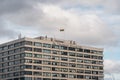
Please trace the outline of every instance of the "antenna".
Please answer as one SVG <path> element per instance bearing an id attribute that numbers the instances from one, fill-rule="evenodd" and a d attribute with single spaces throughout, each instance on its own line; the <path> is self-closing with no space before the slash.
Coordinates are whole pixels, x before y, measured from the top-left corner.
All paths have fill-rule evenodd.
<path id="1" fill-rule="evenodd" d="M 18 39 L 21 39 L 21 32 L 18 36 Z"/>

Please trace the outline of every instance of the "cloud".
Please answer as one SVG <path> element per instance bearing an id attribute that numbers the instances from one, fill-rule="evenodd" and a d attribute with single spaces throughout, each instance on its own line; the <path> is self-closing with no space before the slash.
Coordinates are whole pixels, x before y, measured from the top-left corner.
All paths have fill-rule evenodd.
<path id="1" fill-rule="evenodd" d="M 80 14 L 75 12 L 74 10 L 72 11 L 71 12 L 71 8 L 66 9 L 64 4 L 67 4 L 67 2 L 74 5 L 74 7 L 75 9 L 77 5 L 81 6 L 82 5 L 89 6 L 93 7 L 91 6 L 103 5 L 103 1 L 101 0 L 94 0 L 90 1 L 86 0 L 75 0 L 77 1 L 71 0 L 62 0 L 58 1 L 54 0 L 48 1 L 50 0 L 35 0 L 37 1 L 29 0 L 19 0 L 21 1 L 11 0 L 11 2 L 10 2 L 7 0 L 5 0 L 0 2 L 0 16 L 6 20 L 11 22 L 13 24 L 21 26 L 23 28 L 27 27 L 27 28 L 31 29 L 29 27 L 38 29 L 39 32 L 44 33 L 47 35 L 53 35 L 61 36 L 60 38 L 64 36 L 67 39 L 73 39 L 80 43 L 94 45 L 102 45 L 113 46 L 118 44 L 118 38 L 113 31 L 96 13 L 91 13 L 91 14 L 82 12 L 82 10 L 79 10 Z M 65 28 L 65 31 L 63 36 L 60 35 L 62 34 L 58 32 L 59 28 Z M 68 6 L 73 6 L 71 5 L 65 5 Z M 63 5 L 64 7 L 61 6 Z M 7 30 L 6 27 L 5 29 Z M 2 31 L 1 34 L 2 36 Z M 33 34 L 32 32 L 31 34 Z M 17 29 L 17 26 L 16 27 Z"/>
<path id="2" fill-rule="evenodd" d="M 8 20 L 9 20 L 15 24 L 21 25 L 25 27 L 32 27 L 37 28 L 42 32 L 49 32 L 47 33 L 49 36 L 50 32 L 52 34 L 58 35 L 60 36 L 61 35 L 58 31 L 59 28 L 65 28 L 65 32 L 66 38 L 71 39 L 77 40 L 78 42 L 86 44 L 99 45 L 112 45 L 112 46 L 117 44 L 117 37 L 111 29 L 102 21 L 100 17 L 95 14 L 79 14 L 75 13 L 70 10 L 65 10 L 65 9 L 58 6 L 49 4 L 50 5 L 42 4 L 38 4 L 33 6 L 32 10 L 29 9 L 14 13 L 14 14 L 7 15 L 4 17 Z"/>
<path id="3" fill-rule="evenodd" d="M 105 60 L 104 63 L 104 67 L 105 73 L 120 73 L 120 61 L 109 60 Z"/>
<path id="4" fill-rule="evenodd" d="M 6 25 L 7 23 L 2 19 L 0 19 L 0 37 L 4 38 L 8 37 L 9 38 L 13 38 L 15 36 L 16 32 L 13 30 L 8 28 L 8 25 Z"/>

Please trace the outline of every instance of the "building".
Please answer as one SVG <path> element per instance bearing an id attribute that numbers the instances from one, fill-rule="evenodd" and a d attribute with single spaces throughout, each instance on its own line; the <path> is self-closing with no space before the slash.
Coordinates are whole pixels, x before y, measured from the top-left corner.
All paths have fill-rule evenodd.
<path id="1" fill-rule="evenodd" d="M 103 50 L 102 48 L 98 48 L 83 46 L 76 44 L 75 41 L 60 40 L 51 38 L 43 37 L 38 37 L 36 38 L 22 38 L 6 43 L 0 45 L 0 80 L 103 80 L 104 75 L 103 64 Z"/>

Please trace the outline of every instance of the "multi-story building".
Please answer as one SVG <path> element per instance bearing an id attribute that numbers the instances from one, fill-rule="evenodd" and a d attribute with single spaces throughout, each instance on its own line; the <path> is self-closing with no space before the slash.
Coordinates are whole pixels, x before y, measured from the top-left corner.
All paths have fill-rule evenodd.
<path id="1" fill-rule="evenodd" d="M 76 44 L 75 41 L 60 40 L 52 38 L 42 37 L 39 37 L 35 38 L 22 38 L 9 42 L 5 43 L 0 45 L 0 80 L 103 80 L 104 75 L 103 74 L 104 70 L 103 69 L 103 50 L 102 48 L 98 48 L 83 46 Z"/>

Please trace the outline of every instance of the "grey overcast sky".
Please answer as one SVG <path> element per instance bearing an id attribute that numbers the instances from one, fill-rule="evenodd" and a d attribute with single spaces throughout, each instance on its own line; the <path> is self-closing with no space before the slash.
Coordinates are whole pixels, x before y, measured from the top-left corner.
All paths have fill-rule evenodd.
<path id="1" fill-rule="evenodd" d="M 34 37 L 43 35 L 43 36 L 47 35 L 51 37 L 54 37 L 64 39 L 74 40 L 80 44 L 104 48 L 105 69 L 105 70 L 110 72 L 112 73 L 116 72 L 120 72 L 120 68 L 119 70 L 120 64 L 120 36 L 120 0 L 0 0 L 0 43 L 1 43 L 16 39 L 17 37 L 20 33 L 24 36 L 29 37 Z M 59 30 L 60 28 L 64 28 L 66 30 L 62 33 L 60 33 Z M 112 65 L 111 66 L 111 67 L 108 66 Z"/>

